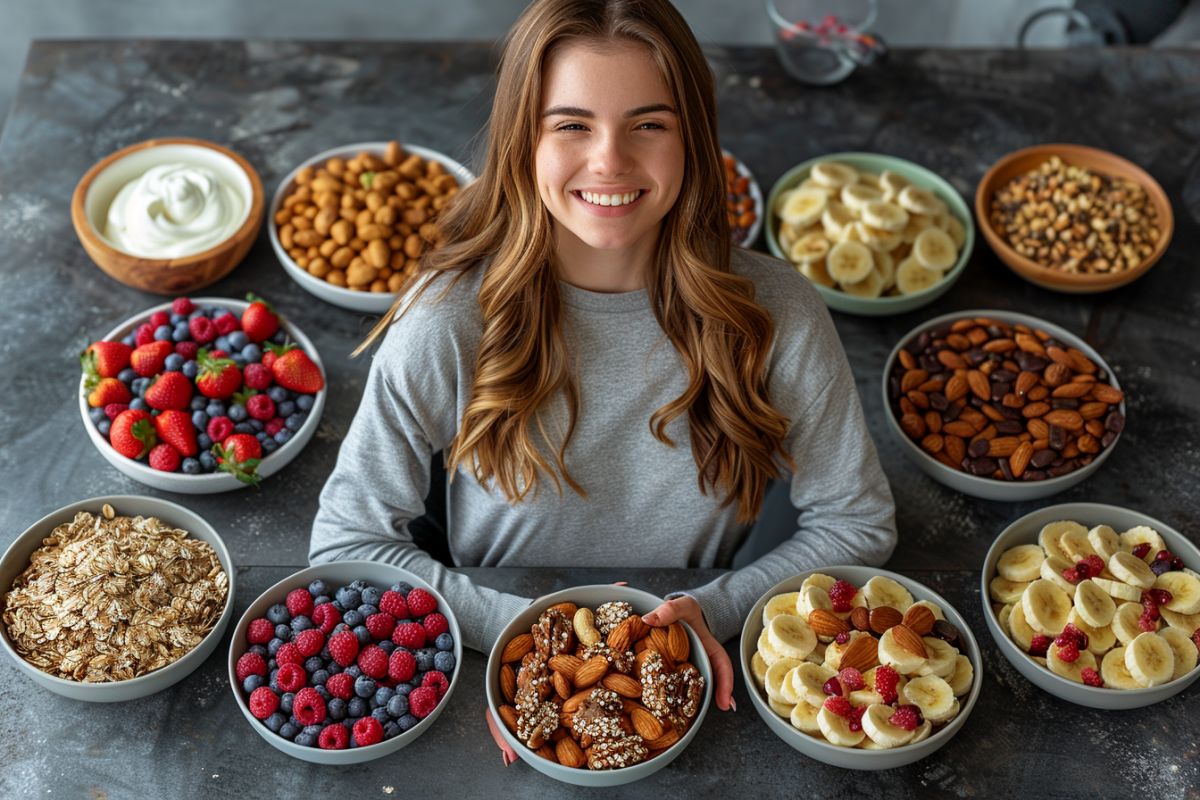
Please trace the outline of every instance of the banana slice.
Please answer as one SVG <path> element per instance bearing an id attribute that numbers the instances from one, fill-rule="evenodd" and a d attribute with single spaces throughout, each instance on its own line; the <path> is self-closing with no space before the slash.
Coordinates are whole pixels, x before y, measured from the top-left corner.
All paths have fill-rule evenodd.
<path id="1" fill-rule="evenodd" d="M 802 701 L 802 697 L 795 691 L 793 680 L 796 670 L 801 666 L 812 662 L 802 661 L 796 666 L 794 666 L 785 673 L 780 681 L 777 691 L 778 698 L 782 701 L 793 705 Z M 768 672 L 768 683 L 773 678 Z"/>
<path id="2" fill-rule="evenodd" d="M 786 676 L 786 680 L 790 685 L 790 693 L 798 698 L 796 702 L 805 702 L 810 705 L 819 707 L 827 697 L 823 689 L 825 683 L 837 674 L 834 670 L 821 665 L 810 662 L 804 662 L 798 666 Z"/>
<path id="3" fill-rule="evenodd" d="M 895 258 L 888 252 L 883 252 L 873 251 L 873 255 L 875 264 L 875 271 L 878 272 L 883 280 L 883 290 L 886 291 L 895 285 Z"/>
<path id="4" fill-rule="evenodd" d="M 1123 547 L 1130 551 L 1139 545 L 1144 543 L 1150 545 L 1150 549 L 1143 558 L 1149 564 L 1160 550 L 1166 549 L 1166 545 L 1160 534 L 1151 527 L 1142 525 L 1134 527 L 1120 534 L 1120 540 Z"/>
<path id="5" fill-rule="evenodd" d="M 756 682 L 760 687 L 765 685 L 765 679 L 768 666 L 761 653 L 756 651 L 751 659 L 751 663 L 753 676 Z"/>
<path id="6" fill-rule="evenodd" d="M 911 604 L 910 609 L 914 607 L 923 607 L 928 608 L 937 620 L 944 620 L 945 618 L 944 613 L 938 605 L 928 600 L 919 600 Z"/>
<path id="7" fill-rule="evenodd" d="M 849 284 L 856 283 L 866 278 L 872 270 L 874 265 L 870 250 L 863 244 L 850 241 L 843 241 L 833 246 L 829 252 L 825 262 L 826 268 L 831 278 L 842 284 Z"/>
<path id="8" fill-rule="evenodd" d="M 1200 613 L 1200 580 L 1190 574 L 1180 571 L 1171 571 L 1158 576 L 1153 584 L 1155 588 L 1166 590 L 1172 594 L 1172 600 L 1160 607 L 1182 615 L 1190 615 Z"/>
<path id="9" fill-rule="evenodd" d="M 1173 627 L 1167 627 L 1158 632 L 1159 636 L 1167 642 L 1174 655 L 1174 669 L 1171 680 L 1181 677 L 1196 667 L 1200 654 L 1190 636 Z"/>
<path id="10" fill-rule="evenodd" d="M 947 233 L 939 228 L 930 226 L 920 233 L 913 242 L 913 255 L 922 265 L 928 269 L 944 272 L 954 266 L 957 260 L 958 251 L 953 241 Z"/>
<path id="11" fill-rule="evenodd" d="M 1059 546 L 1073 563 L 1084 559 L 1091 555 L 1098 555 L 1092 547 L 1087 536 L 1087 532 L 1081 524 L 1078 530 L 1067 530 L 1059 539 Z"/>
<path id="12" fill-rule="evenodd" d="M 807 620 L 812 611 L 820 609 L 827 610 L 832 610 L 832 602 L 827 591 L 819 586 L 811 585 L 799 591 L 797 599 L 797 608 L 799 616 Z"/>
<path id="13" fill-rule="evenodd" d="M 793 706 L 785 702 L 776 700 L 768 697 L 768 704 L 774 713 L 779 716 L 785 718 L 790 718 L 791 711 L 793 710 Z"/>
<path id="14" fill-rule="evenodd" d="M 869 608 L 874 608 L 882 606 L 890 606 L 903 614 L 914 602 L 912 595 L 907 589 L 898 582 L 885 576 L 878 575 L 871 578 L 862 588 Z"/>
<path id="15" fill-rule="evenodd" d="M 1069 532 L 1074 532 L 1086 536 L 1087 530 L 1081 523 L 1068 520 L 1050 522 L 1042 528 L 1038 536 L 1038 542 L 1043 548 L 1048 556 L 1058 555 L 1072 561 L 1071 555 L 1061 544 L 1062 537 Z"/>
<path id="16" fill-rule="evenodd" d="M 805 620 L 797 616 L 781 615 L 773 618 L 767 627 L 768 640 L 774 650 L 784 657 L 802 660 L 814 649 L 817 643 L 816 636 Z"/>
<path id="17" fill-rule="evenodd" d="M 828 238 L 833 241 L 840 241 L 845 229 L 856 221 L 855 215 L 843 204 L 836 200 L 830 200 L 821 216 L 822 229 Z"/>
<path id="18" fill-rule="evenodd" d="M 1090 651 L 1082 651 L 1074 662 L 1063 661 L 1058 654 L 1059 649 L 1058 645 L 1052 644 L 1047 652 L 1047 665 L 1051 672 L 1078 683 L 1083 683 L 1082 672 L 1085 668 L 1095 669 L 1097 664 L 1095 657 Z"/>
<path id="19" fill-rule="evenodd" d="M 1082 619 L 1094 628 L 1102 628 L 1110 624 L 1116 611 L 1116 605 L 1110 595 L 1090 579 L 1082 581 L 1075 587 L 1074 600 L 1075 605 L 1074 609 Z"/>
<path id="20" fill-rule="evenodd" d="M 968 693 L 972 685 L 974 674 L 973 666 L 967 656 L 960 654 L 956 657 L 954 671 L 948 682 L 954 695 L 960 697 Z"/>
<path id="21" fill-rule="evenodd" d="M 911 185 L 901 190 L 896 198 L 899 205 L 909 212 L 933 216 L 944 212 L 946 208 L 945 204 L 931 192 Z"/>
<path id="22" fill-rule="evenodd" d="M 909 213 L 909 222 L 901 232 L 903 242 L 911 245 L 922 231 L 933 225 L 933 218 L 926 215 Z"/>
<path id="23" fill-rule="evenodd" d="M 1045 559 L 1044 550 L 1038 545 L 1030 544 L 1017 546 L 1007 550 L 1002 554 L 997 563 L 997 570 L 1001 577 L 1015 583 L 1028 583 L 1039 578 L 1041 565 Z"/>
<path id="24" fill-rule="evenodd" d="M 895 249 L 903 243 L 903 232 L 888 231 L 871 226 L 860 220 L 854 226 L 858 239 L 870 249 L 875 252 L 889 252 Z"/>
<path id="25" fill-rule="evenodd" d="M 817 261 L 809 263 L 797 265 L 797 270 L 812 283 L 829 288 L 836 286 L 836 283 L 829 274 L 824 261 Z"/>
<path id="26" fill-rule="evenodd" d="M 1012 638 L 1011 632 L 1009 628 L 1009 618 L 1014 607 L 1014 603 L 1008 603 L 1001 607 L 996 613 L 998 623 L 1006 635 Z"/>
<path id="27" fill-rule="evenodd" d="M 831 248 L 831 243 L 823 232 L 813 232 L 805 235 L 795 241 L 788 251 L 789 260 L 798 264 L 805 264 L 824 259 Z"/>
<path id="28" fill-rule="evenodd" d="M 1137 682 L 1129 672 L 1125 664 L 1126 645 L 1122 644 L 1106 653 L 1102 659 L 1100 669 L 1100 674 L 1106 688 L 1117 689 L 1136 689 L 1145 688 Z"/>
<path id="29" fill-rule="evenodd" d="M 1087 649 L 1098 657 L 1110 650 L 1117 642 L 1117 638 L 1111 624 L 1099 627 L 1094 627 L 1087 623 L 1078 613 L 1078 608 L 1073 608 L 1067 621 L 1088 636 L 1089 645 Z"/>
<path id="30" fill-rule="evenodd" d="M 764 627 L 768 625 L 773 618 L 780 614 L 803 615 L 808 616 L 798 609 L 798 603 L 800 596 L 800 592 L 790 592 L 772 596 L 764 606 L 762 614 Z"/>
<path id="31" fill-rule="evenodd" d="M 892 666 L 899 672 L 906 675 L 915 674 L 924 664 L 926 659 L 920 655 L 915 655 L 899 645 L 896 641 L 893 634 L 894 628 L 886 630 L 879 640 L 877 648 L 877 656 L 881 664 L 886 664 Z"/>
<path id="32" fill-rule="evenodd" d="M 1031 581 L 1016 582 L 997 575 L 989 582 L 989 593 L 991 598 L 997 602 L 1004 603 L 1017 603 Z"/>
<path id="33" fill-rule="evenodd" d="M 768 630 L 765 626 L 757 643 L 757 651 L 762 657 L 765 663 L 769 666 L 785 656 L 778 652 L 770 642 L 768 634 Z"/>
<path id="34" fill-rule="evenodd" d="M 790 699 L 782 693 L 782 688 L 785 678 L 790 671 L 804 663 L 800 660 L 786 657 L 777 661 L 769 666 L 765 678 L 765 689 L 767 694 L 771 699 L 793 705 L 798 700 Z"/>
<path id="35" fill-rule="evenodd" d="M 910 295 L 928 289 L 942 280 L 943 274 L 936 270 L 927 269 L 913 256 L 909 256 L 898 264 L 896 270 L 896 285 L 901 294 Z"/>
<path id="36" fill-rule="evenodd" d="M 966 238 L 966 230 L 964 225 L 957 217 L 950 213 L 945 213 L 937 218 L 935 224 L 947 233 L 953 241 L 957 250 L 962 250 L 965 244 Z"/>
<path id="37" fill-rule="evenodd" d="M 1133 602 L 1140 601 L 1141 595 L 1141 590 L 1136 587 L 1130 585 L 1122 582 L 1105 578 L 1096 577 L 1091 579 L 1096 585 L 1118 600 Z"/>
<path id="38" fill-rule="evenodd" d="M 800 590 L 801 594 L 810 587 L 815 586 L 827 592 L 833 587 L 836 582 L 835 578 L 823 573 L 812 573 L 806 577 L 801 585 Z"/>
<path id="39" fill-rule="evenodd" d="M 1108 561 L 1108 569 L 1116 579 L 1141 589 L 1147 589 L 1155 586 L 1156 577 L 1149 567 L 1146 562 L 1130 553 L 1122 551 L 1113 555 Z M 1200 602 L 1200 587 L 1198 585 L 1196 597 Z M 1200 610 L 1199 605 L 1196 610 Z"/>
<path id="40" fill-rule="evenodd" d="M 796 228 L 785 223 L 781 223 L 778 230 L 778 241 L 781 251 L 787 254 L 801 234 L 799 232 L 801 229 Z"/>
<path id="41" fill-rule="evenodd" d="M 798 189 L 791 192 L 783 206 L 780 216 L 783 221 L 794 226 L 804 228 L 819 221 L 828 201 L 828 196 L 823 190 L 811 189 Z"/>
<path id="42" fill-rule="evenodd" d="M 810 173 L 812 180 L 825 187 L 833 189 L 839 189 L 845 185 L 855 183 L 859 176 L 858 170 L 848 165 L 834 161 L 822 161 L 813 166 Z"/>
<path id="43" fill-rule="evenodd" d="M 1135 602 L 1125 602 L 1118 606 L 1110 627 L 1118 640 L 1123 644 L 1128 644 L 1143 632 L 1139 626 L 1138 621 L 1142 613 L 1142 608 L 1140 604 Z"/>
<path id="44" fill-rule="evenodd" d="M 1120 539 L 1116 532 L 1108 525 L 1101 524 L 1090 529 L 1087 534 L 1089 543 L 1100 557 L 1107 562 L 1113 555 L 1122 549 Z"/>
<path id="45" fill-rule="evenodd" d="M 879 177 L 879 185 L 882 190 L 884 199 L 890 202 L 894 202 L 902 190 L 910 185 L 910 181 L 896 173 L 889 170 L 883 170 Z"/>
<path id="46" fill-rule="evenodd" d="M 782 217 L 783 210 L 790 195 L 797 189 L 793 188 L 780 192 L 776 197 L 773 203 L 771 210 L 774 215 L 778 217 Z"/>
<path id="47" fill-rule="evenodd" d="M 793 708 L 789 716 L 790 723 L 799 730 L 809 734 L 817 734 L 821 732 L 817 719 L 820 709 L 807 703 L 797 703 Z"/>
<path id="48" fill-rule="evenodd" d="M 1023 603 L 1016 602 L 1008 618 L 1008 624 L 1011 638 L 1026 654 L 1032 646 L 1032 640 L 1037 634 L 1026 620 Z"/>
<path id="49" fill-rule="evenodd" d="M 818 646 L 805 658 L 805 662 L 817 664 L 819 665 L 824 663 L 824 647 Z"/>
<path id="50" fill-rule="evenodd" d="M 926 720 L 914 731 L 914 736 L 910 743 L 910 744 L 914 744 L 929 738 L 932 732 L 932 723 Z"/>
<path id="51" fill-rule="evenodd" d="M 955 671 L 959 654 L 956 648 L 942 640 L 935 637 L 927 636 L 922 638 L 928 655 L 926 661 L 917 671 L 918 676 L 936 676 L 948 680 L 952 677 Z"/>
<path id="52" fill-rule="evenodd" d="M 1190 636 L 1195 630 L 1200 629 L 1200 613 L 1187 615 L 1178 613 L 1171 610 L 1165 606 L 1160 606 L 1159 610 L 1162 618 L 1171 627 L 1176 628 Z"/>
<path id="53" fill-rule="evenodd" d="M 886 748 L 898 747 L 910 743 L 916 731 L 907 730 L 891 723 L 889 719 L 895 713 L 895 709 L 889 705 L 879 704 L 872 704 L 866 708 L 861 720 L 863 732 L 876 744 Z"/>
<path id="54" fill-rule="evenodd" d="M 1048 580 L 1069 594 L 1074 594 L 1075 587 L 1062 575 L 1063 571 L 1073 567 L 1072 563 L 1062 556 L 1057 554 L 1047 556 L 1040 566 L 1040 574 L 1041 578 Z"/>
<path id="55" fill-rule="evenodd" d="M 912 679 L 904 687 L 903 696 L 911 703 L 917 706 L 925 719 L 935 723 L 948 719 L 956 713 L 957 702 L 953 691 L 944 678 L 930 675 Z"/>
<path id="56" fill-rule="evenodd" d="M 882 191 L 867 184 L 857 183 L 842 186 L 839 197 L 842 203 L 849 209 L 860 214 L 869 203 L 882 200 Z"/>
<path id="57" fill-rule="evenodd" d="M 866 203 L 860 210 L 863 222 L 873 228 L 901 234 L 909 222 L 909 213 L 899 205 L 879 199 L 875 199 Z"/>
<path id="58" fill-rule="evenodd" d="M 855 283 L 841 284 L 842 291 L 853 296 L 870 299 L 879 297 L 883 293 L 885 281 L 879 270 L 873 268 L 866 278 Z"/>
<path id="59" fill-rule="evenodd" d="M 866 185 L 879 190 L 882 192 L 882 187 L 880 184 L 878 175 L 872 173 L 860 172 L 857 181 L 860 184 Z"/>
<path id="60" fill-rule="evenodd" d="M 1046 635 L 1057 636 L 1065 626 L 1072 606 L 1071 598 L 1054 584 L 1042 578 L 1031 583 L 1022 596 L 1022 604 L 1026 621 L 1036 631 Z"/>
<path id="61" fill-rule="evenodd" d="M 1154 632 L 1144 632 L 1128 644 L 1125 653 L 1125 664 L 1131 676 L 1141 685 L 1147 687 L 1158 686 L 1171 680 L 1174 673 L 1174 653 L 1172 648 L 1162 636 Z"/>
<path id="62" fill-rule="evenodd" d="M 855 731 L 850 730 L 848 719 L 833 713 L 823 706 L 817 716 L 818 725 L 826 740 L 835 745 L 847 747 L 854 747 L 861 743 L 865 737 L 863 730 Z"/>

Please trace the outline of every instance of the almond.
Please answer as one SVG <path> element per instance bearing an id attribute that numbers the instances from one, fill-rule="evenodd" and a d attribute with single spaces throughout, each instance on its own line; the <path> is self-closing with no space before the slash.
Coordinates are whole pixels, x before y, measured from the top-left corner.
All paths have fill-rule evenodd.
<path id="1" fill-rule="evenodd" d="M 905 650 L 912 654 L 923 658 L 927 658 L 928 654 L 924 643 L 919 635 L 910 628 L 903 624 L 892 627 L 892 634 L 897 644 Z"/>
<path id="2" fill-rule="evenodd" d="M 1118 404 L 1125 398 L 1122 391 L 1108 384 L 1097 383 L 1092 386 L 1092 395 L 1097 401 L 1112 405 Z"/>
<path id="3" fill-rule="evenodd" d="M 856 630 L 865 631 L 870 628 L 869 621 L 870 610 L 864 606 L 859 606 L 853 608 L 850 614 L 851 623 Z"/>
<path id="4" fill-rule="evenodd" d="M 1042 419 L 1049 425 L 1056 425 L 1069 431 L 1077 431 L 1082 429 L 1084 421 L 1079 412 L 1071 409 L 1053 409 L 1042 415 Z"/>
<path id="5" fill-rule="evenodd" d="M 609 664 L 607 658 L 603 655 L 596 655 L 585 662 L 577 669 L 574 680 L 575 685 L 580 688 L 590 687 L 600 680 L 608 672 Z"/>
<path id="6" fill-rule="evenodd" d="M 989 380 L 980 370 L 968 370 L 966 377 L 971 392 L 985 402 L 991 400 L 991 390 Z"/>
<path id="7" fill-rule="evenodd" d="M 903 615 L 903 625 L 909 628 L 919 636 L 924 636 L 932 630 L 935 621 L 935 617 L 933 613 L 928 607 L 919 605 L 912 605 Z"/>
<path id="8" fill-rule="evenodd" d="M 569 620 L 573 618 L 578 608 L 575 604 L 568 601 L 556 604 L 550 607 L 546 610 L 557 610 L 564 614 Z"/>
<path id="9" fill-rule="evenodd" d="M 623 697 L 630 698 L 637 698 L 641 697 L 642 691 L 642 687 L 639 681 L 627 675 L 622 674 L 618 672 L 614 672 L 605 676 L 601 682 L 604 687 L 615 692 Z"/>
<path id="10" fill-rule="evenodd" d="M 668 629 L 667 646 L 667 654 L 675 661 L 686 661 L 690 654 L 690 645 L 687 633 L 682 623 L 676 622 L 670 625 Z"/>
<path id="11" fill-rule="evenodd" d="M 664 734 L 664 726 L 653 714 L 643 707 L 634 705 L 629 711 L 631 722 L 635 732 L 645 740 L 649 741 L 657 739 Z"/>
<path id="12" fill-rule="evenodd" d="M 609 635 L 606 642 L 611 649 L 619 651 L 629 651 L 635 642 L 645 636 L 649 628 L 642 620 L 639 614 L 631 614 L 614 629 Z"/>
<path id="13" fill-rule="evenodd" d="M 820 637 L 833 638 L 838 634 L 849 630 L 847 623 L 835 615 L 832 611 L 825 609 L 815 609 L 809 613 L 808 624 L 815 634 Z"/>
<path id="14" fill-rule="evenodd" d="M 510 664 L 503 664 L 500 671 L 500 684 L 501 690 L 507 702 L 511 703 L 515 702 L 516 682 L 516 674 L 513 668 Z"/>
<path id="15" fill-rule="evenodd" d="M 1015 394 L 1019 396 L 1024 397 L 1028 391 L 1038 384 L 1038 374 L 1028 371 L 1021 371 L 1018 375 L 1013 389 Z"/>
<path id="16" fill-rule="evenodd" d="M 969 390 L 969 386 L 965 377 L 955 374 L 947 382 L 944 393 L 947 400 L 952 403 L 964 397 Z"/>
<path id="17" fill-rule="evenodd" d="M 906 393 L 916 388 L 928 379 L 929 375 L 927 371 L 920 369 L 914 369 L 906 372 L 901 380 L 900 391 Z"/>
<path id="18" fill-rule="evenodd" d="M 668 639 L 668 630 L 664 627 L 652 627 L 647 637 L 639 641 L 648 641 L 649 645 L 661 653 L 665 653 L 669 652 Z"/>
<path id="19" fill-rule="evenodd" d="M 591 689 L 585 689 L 574 694 L 563 703 L 562 708 L 562 712 L 567 715 L 574 714 L 581 706 L 591 693 Z"/>
<path id="20" fill-rule="evenodd" d="M 1010 469 L 1014 477 L 1020 478 L 1028 466 L 1031 458 L 1034 452 L 1034 446 L 1029 442 L 1022 442 L 1009 458 Z"/>
<path id="21" fill-rule="evenodd" d="M 869 614 L 869 622 L 871 630 L 878 634 L 882 635 L 885 631 L 902 622 L 902 614 L 895 608 L 888 606 L 880 606 L 871 610 Z"/>
<path id="22" fill-rule="evenodd" d="M 556 756 L 559 763 L 564 766 L 574 768 L 578 768 L 583 767 L 586 763 L 586 757 L 579 745 L 569 736 L 565 736 L 556 743 L 555 750 Z"/>
<path id="23" fill-rule="evenodd" d="M 843 669 L 850 667 L 857 669 L 861 672 L 865 672 L 878 664 L 878 641 L 872 636 L 867 635 L 854 638 L 848 645 L 842 655 L 839 667 Z"/>
<path id="24" fill-rule="evenodd" d="M 533 638 L 531 633 L 523 633 L 513 638 L 505 647 L 503 651 L 501 660 L 506 663 L 513 662 L 519 662 L 525 655 L 533 650 L 534 645 Z"/>
<path id="25" fill-rule="evenodd" d="M 557 763 L 557 756 L 554 748 L 548 744 L 542 743 L 535 751 L 538 755 L 552 762 Z"/>
<path id="26" fill-rule="evenodd" d="M 573 681 L 578 670 L 582 666 L 584 662 L 581 658 L 567 654 L 559 654 L 550 658 L 548 665 L 551 670 L 557 673 L 561 673 L 569 680 Z"/>
<path id="27" fill-rule="evenodd" d="M 663 735 L 657 738 L 645 741 L 645 746 L 652 751 L 667 749 L 679 741 L 680 736 L 673 726 L 664 726 L 665 729 Z"/>
<path id="28" fill-rule="evenodd" d="M 561 672 L 552 672 L 552 681 L 555 691 L 562 700 L 568 699 L 572 694 L 572 688 L 571 681 Z"/>
<path id="29" fill-rule="evenodd" d="M 1079 398 L 1093 390 L 1094 385 L 1087 383 L 1077 383 L 1074 382 L 1065 384 L 1054 389 L 1051 396 L 1055 398 L 1066 399 Z"/>
<path id="30" fill-rule="evenodd" d="M 503 705 L 499 707 L 499 716 L 504 725 L 512 732 L 515 733 L 517 728 L 518 714 L 515 708 L 509 705 Z"/>

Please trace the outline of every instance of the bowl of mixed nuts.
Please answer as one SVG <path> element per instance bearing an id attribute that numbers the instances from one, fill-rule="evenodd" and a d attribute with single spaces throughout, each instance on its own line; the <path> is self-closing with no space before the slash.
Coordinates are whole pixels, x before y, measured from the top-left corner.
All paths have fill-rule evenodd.
<path id="1" fill-rule="evenodd" d="M 235 574 L 229 553 L 215 530 L 197 514 L 170 501 L 144 496 L 106 496 L 76 502 L 43 516 L 15 540 L 0 560 L 0 644 L 21 670 L 43 688 L 72 699 L 93 702 L 118 702 L 143 697 L 170 687 L 200 666 L 217 645 L 232 616 Z"/>
<path id="2" fill-rule="evenodd" d="M 976 191 L 975 206 L 984 237 L 1003 262 L 1017 274 L 1042 288 L 1073 293 L 1102 292 L 1125 285 L 1144 275 L 1163 255 L 1173 234 L 1173 215 L 1169 199 L 1155 179 L 1138 166 L 1110 152 L 1074 144 L 1046 144 L 1015 151 L 996 162 L 985 175 Z"/>

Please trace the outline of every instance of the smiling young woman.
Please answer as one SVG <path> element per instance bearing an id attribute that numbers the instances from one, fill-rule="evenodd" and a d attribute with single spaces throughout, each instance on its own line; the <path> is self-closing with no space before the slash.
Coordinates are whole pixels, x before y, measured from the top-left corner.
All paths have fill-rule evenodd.
<path id="1" fill-rule="evenodd" d="M 787 480 L 798 515 L 795 535 L 752 564 L 701 587 L 687 587 L 646 618 L 659 625 L 682 618 L 696 629 L 713 662 L 717 707 L 731 708 L 732 666 L 720 642 L 737 634 L 745 614 L 765 589 L 787 576 L 822 564 L 883 563 L 895 544 L 892 498 L 865 426 L 852 376 L 827 311 L 810 284 L 783 263 L 730 247 L 712 75 L 695 38 L 668 0 L 534 0 L 504 44 L 481 177 L 462 191 L 439 222 L 443 239 L 424 259 L 418 280 L 373 330 L 362 348 L 379 342 L 362 402 L 321 497 L 309 554 L 312 562 L 361 557 L 393 562 L 424 576 L 455 606 L 467 646 L 486 651 L 509 619 L 529 600 L 476 586 L 415 547 L 408 524 L 423 513 L 432 454 L 444 450 L 451 479 L 447 494 L 450 551 L 457 565 L 725 567 L 759 512 L 770 479 Z"/>

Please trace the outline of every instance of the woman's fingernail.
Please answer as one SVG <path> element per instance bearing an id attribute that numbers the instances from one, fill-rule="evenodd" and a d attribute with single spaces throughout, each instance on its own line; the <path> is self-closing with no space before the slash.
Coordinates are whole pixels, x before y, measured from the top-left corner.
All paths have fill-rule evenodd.
<path id="1" fill-rule="evenodd" d="M 737 710 L 736 702 L 731 696 L 730 701 L 730 710 L 734 712 L 738 711 Z"/>

